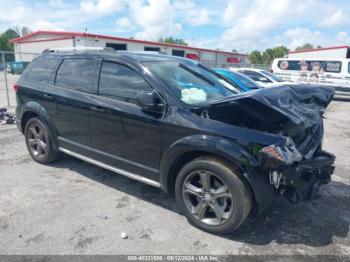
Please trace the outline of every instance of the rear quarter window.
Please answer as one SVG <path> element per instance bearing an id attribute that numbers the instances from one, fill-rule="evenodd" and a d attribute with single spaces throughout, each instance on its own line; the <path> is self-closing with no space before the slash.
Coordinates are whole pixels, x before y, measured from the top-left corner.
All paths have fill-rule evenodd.
<path id="1" fill-rule="evenodd" d="M 27 69 L 24 73 L 24 78 L 27 80 L 35 82 L 44 83 L 48 83 L 51 79 L 55 69 L 60 59 L 59 57 L 51 56 L 43 56 L 34 60 Z"/>
<path id="2" fill-rule="evenodd" d="M 93 88 L 96 71 L 97 61 L 93 59 L 87 58 L 65 58 L 59 67 L 57 73 L 55 81 L 55 85 L 61 87 L 82 92 L 91 93 Z"/>

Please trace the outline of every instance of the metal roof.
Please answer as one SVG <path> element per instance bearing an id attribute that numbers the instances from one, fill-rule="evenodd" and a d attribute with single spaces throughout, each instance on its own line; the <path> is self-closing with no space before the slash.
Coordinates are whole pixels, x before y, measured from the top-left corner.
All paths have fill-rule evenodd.
<path id="1" fill-rule="evenodd" d="M 246 54 L 209 49 L 193 47 L 166 43 L 150 41 L 134 39 L 119 37 L 105 35 L 97 34 L 82 32 L 77 32 L 55 31 L 38 31 L 31 33 L 21 37 L 16 38 L 11 40 L 10 43 L 14 44 L 17 43 L 26 43 L 37 42 L 50 41 L 68 39 L 75 37 L 87 37 L 105 39 L 113 40 L 118 41 L 124 41 L 134 43 L 162 46 L 178 48 L 191 50 L 211 52 L 232 55 L 236 55 L 247 56 Z M 52 39 L 45 39 L 31 40 L 34 36 L 38 36 L 41 35 L 56 35 L 60 38 Z"/>

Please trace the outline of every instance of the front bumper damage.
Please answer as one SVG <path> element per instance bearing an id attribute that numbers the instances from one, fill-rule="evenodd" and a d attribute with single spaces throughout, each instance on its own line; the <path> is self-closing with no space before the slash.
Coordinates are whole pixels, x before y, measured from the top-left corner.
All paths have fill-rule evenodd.
<path id="1" fill-rule="evenodd" d="M 316 198 L 319 187 L 330 182 L 335 166 L 334 168 L 335 155 L 319 149 L 315 152 L 311 158 L 307 159 L 303 158 L 295 147 L 291 144 L 287 143 L 283 148 L 276 146 L 270 146 L 262 149 L 259 154 L 259 160 L 265 170 L 268 171 L 270 179 L 270 183 L 275 187 L 276 191 L 284 196 L 293 203 L 297 203 L 303 200 L 310 200 Z"/>
<path id="2" fill-rule="evenodd" d="M 297 203 L 302 200 L 310 200 L 316 198 L 319 187 L 331 181 L 331 175 L 333 174 L 335 157 L 334 155 L 322 150 L 320 150 L 315 153 L 313 158 L 306 160 L 294 165 L 284 168 L 281 173 L 281 178 L 278 191 L 293 203 Z"/>

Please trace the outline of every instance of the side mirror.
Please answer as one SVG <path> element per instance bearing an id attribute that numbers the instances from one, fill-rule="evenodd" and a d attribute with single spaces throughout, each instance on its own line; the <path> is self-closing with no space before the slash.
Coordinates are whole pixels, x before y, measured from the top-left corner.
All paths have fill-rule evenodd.
<path id="1" fill-rule="evenodd" d="M 163 105 L 162 101 L 158 95 L 153 91 L 142 91 L 137 93 L 136 97 L 136 101 L 137 105 L 141 107 L 145 112 L 152 113 L 160 114 L 163 113 L 164 107 L 164 103 Z"/>

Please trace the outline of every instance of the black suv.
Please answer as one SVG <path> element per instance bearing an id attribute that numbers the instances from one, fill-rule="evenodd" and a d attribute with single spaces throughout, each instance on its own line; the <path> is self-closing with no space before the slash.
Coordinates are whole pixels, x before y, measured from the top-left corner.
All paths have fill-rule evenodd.
<path id="1" fill-rule="evenodd" d="M 33 60 L 14 87 L 16 92 L 18 128 L 24 134 L 27 147 L 31 156 L 35 161 L 45 164 L 56 160 L 62 152 L 136 180 L 158 187 L 167 192 L 175 194 L 179 207 L 193 225 L 212 233 L 226 233 L 237 229 L 245 220 L 253 208 L 261 212 L 267 208 L 276 194 L 281 194 L 293 202 L 312 198 L 316 189 L 321 185 L 329 182 L 334 168 L 334 156 L 321 149 L 323 130 L 322 114 L 334 95 L 334 90 L 328 87 L 310 86 L 284 86 L 245 93 L 240 93 L 229 81 L 202 65 L 187 59 L 163 55 L 125 52 L 91 51 L 56 52 L 46 51 Z"/>

